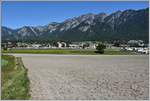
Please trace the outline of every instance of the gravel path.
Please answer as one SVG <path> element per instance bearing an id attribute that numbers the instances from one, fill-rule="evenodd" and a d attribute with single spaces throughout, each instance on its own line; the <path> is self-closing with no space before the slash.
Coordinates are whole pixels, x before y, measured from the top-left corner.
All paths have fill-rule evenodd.
<path id="1" fill-rule="evenodd" d="M 136 99 L 148 99 L 149 91 L 148 93 L 149 87 L 149 69 L 148 56 L 95 56 L 87 55 L 89 56 L 83 55 L 85 56 L 75 55 L 23 55 L 15 55 L 22 57 L 25 67 L 28 68 L 28 72 L 31 83 L 31 93 L 32 99 L 36 99 L 36 100 L 40 99 L 42 100 L 46 99 L 46 100 L 50 99 L 57 100 L 57 99 L 62 100 L 78 100 L 78 99 L 82 100 L 86 99 L 87 100 L 93 100 L 97 99 L 102 100 L 109 99 L 116 100 L 116 99 L 120 100 L 129 99 L 127 100 Z"/>

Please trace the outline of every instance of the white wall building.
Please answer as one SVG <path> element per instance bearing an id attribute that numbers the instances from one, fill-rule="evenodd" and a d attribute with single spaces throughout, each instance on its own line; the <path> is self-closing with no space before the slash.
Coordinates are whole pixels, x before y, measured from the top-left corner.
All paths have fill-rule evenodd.
<path id="1" fill-rule="evenodd" d="M 32 44 L 32 47 L 34 48 L 38 48 L 42 45 L 40 44 Z"/>

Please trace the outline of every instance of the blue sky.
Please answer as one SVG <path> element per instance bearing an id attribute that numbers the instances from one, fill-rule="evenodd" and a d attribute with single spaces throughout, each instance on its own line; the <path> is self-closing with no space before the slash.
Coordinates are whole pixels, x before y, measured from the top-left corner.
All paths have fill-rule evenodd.
<path id="1" fill-rule="evenodd" d="M 15 28 L 19 28 L 23 26 L 32 26 L 45 25 L 51 22 L 61 22 L 69 18 L 70 18 L 82 15 L 82 14 L 91 13 L 95 13 L 95 14 L 103 12 L 109 14 L 118 10 L 135 9 L 135 10 L 140 9 L 147 8 L 148 6 L 148 1 L 144 1 L 134 2 L 136 1 L 131 2 L 127 1 L 123 2 L 116 2 L 118 1 L 112 2 L 106 2 L 102 1 L 96 2 L 58 2 L 54 1 L 44 2 L 21 2 L 16 2 L 4 1 L 6 2 L 2 2 L 2 26 L 6 26 L 15 29 Z"/>

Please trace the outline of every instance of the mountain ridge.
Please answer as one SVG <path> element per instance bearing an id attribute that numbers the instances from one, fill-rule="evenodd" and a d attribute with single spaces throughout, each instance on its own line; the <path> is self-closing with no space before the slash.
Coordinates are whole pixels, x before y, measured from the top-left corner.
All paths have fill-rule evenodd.
<path id="1" fill-rule="evenodd" d="M 2 28 L 2 40 L 38 40 L 36 39 L 43 40 L 60 40 L 75 41 L 94 40 L 121 40 L 140 39 L 146 41 L 148 41 L 148 12 L 149 8 L 144 8 L 146 9 L 135 10 L 131 10 L 131 9 L 123 11 L 117 11 L 109 15 L 103 12 L 101 13 L 95 14 L 91 13 L 80 15 L 81 16 L 71 18 L 64 21 L 60 23 L 54 22 L 52 22 L 46 25 L 42 26 L 24 26 L 20 28 L 14 29 L 8 28 L 4 26 Z"/>

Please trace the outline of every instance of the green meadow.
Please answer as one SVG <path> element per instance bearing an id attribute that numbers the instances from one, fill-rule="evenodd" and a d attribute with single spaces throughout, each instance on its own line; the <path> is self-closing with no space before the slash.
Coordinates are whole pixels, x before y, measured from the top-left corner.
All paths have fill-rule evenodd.
<path id="1" fill-rule="evenodd" d="M 4 100 L 10 100 L 8 99 L 14 100 L 12 99 L 19 100 L 23 100 L 28 99 L 30 98 L 29 89 L 30 89 L 29 84 L 29 80 L 27 76 L 27 69 L 25 69 L 21 60 L 21 58 L 17 58 L 13 56 L 9 55 L 2 55 L 2 69 L 1 69 L 2 71 L 1 78 L 2 76 L 1 80 L 2 84 L 1 93 L 1 99 Z"/>
<path id="2" fill-rule="evenodd" d="M 34 54 L 72 54 L 87 55 L 102 55 L 98 53 L 97 54 L 96 50 L 76 50 L 62 49 L 46 49 L 48 50 L 36 49 L 35 50 L 33 49 L 28 50 L 30 49 L 23 49 L 25 50 L 21 49 L 17 50 L 18 49 L 14 49 L 5 51 L 3 49 L 2 53 L 19 53 Z M 104 55 L 131 55 L 135 54 L 135 53 L 127 51 L 119 51 L 115 49 L 105 49 Z"/>

